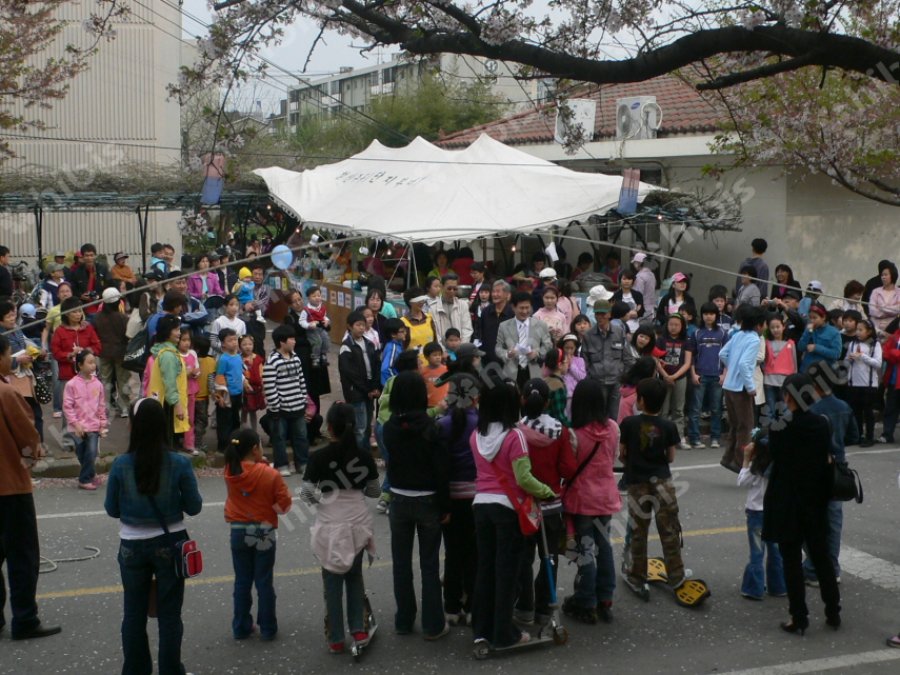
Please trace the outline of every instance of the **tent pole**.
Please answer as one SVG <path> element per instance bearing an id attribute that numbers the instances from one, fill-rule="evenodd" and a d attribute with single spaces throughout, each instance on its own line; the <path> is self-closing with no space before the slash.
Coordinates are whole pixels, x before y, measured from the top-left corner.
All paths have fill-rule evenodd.
<path id="1" fill-rule="evenodd" d="M 149 212 L 149 204 L 142 207 L 144 208 L 143 215 L 141 206 L 136 207 L 136 212 L 139 223 L 139 231 L 141 251 L 142 268 L 143 272 L 147 271 L 146 261 L 147 243 L 147 235 Z"/>
<path id="2" fill-rule="evenodd" d="M 36 231 L 38 259 L 37 266 L 40 271 L 42 263 L 43 258 L 42 239 L 43 211 L 42 207 L 38 203 L 34 207 L 34 211 Z"/>

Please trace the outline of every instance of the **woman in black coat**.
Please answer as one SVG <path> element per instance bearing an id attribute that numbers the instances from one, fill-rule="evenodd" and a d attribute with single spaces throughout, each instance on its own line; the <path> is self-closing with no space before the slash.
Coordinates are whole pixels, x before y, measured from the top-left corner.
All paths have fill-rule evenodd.
<path id="1" fill-rule="evenodd" d="M 827 545 L 828 522 L 827 511 L 833 485 L 833 468 L 831 464 L 831 431 L 827 418 L 809 411 L 809 406 L 813 403 L 814 387 L 812 379 L 807 374 L 794 374 L 784 381 L 785 402 L 793 417 L 782 430 L 771 429 L 769 435 L 772 469 L 764 500 L 763 540 L 778 543 L 783 558 L 785 578 L 789 600 L 790 623 L 781 623 L 781 628 L 787 632 L 803 634 L 809 623 L 802 566 L 802 554 L 804 543 L 820 584 L 821 597 L 825 605 L 826 623 L 836 630 L 840 625 L 840 594 Z"/>
<path id="2" fill-rule="evenodd" d="M 304 306 L 303 296 L 298 290 L 292 290 L 286 298 L 290 307 L 282 322 L 293 327 L 296 334 L 295 353 L 300 359 L 308 394 L 314 403 L 317 409 L 315 417 L 308 421 L 308 438 L 311 445 L 319 436 L 323 421 L 320 397 L 331 393 L 330 382 L 327 366 L 319 366 L 313 367 L 311 364 L 312 348 L 307 335 L 307 331 L 299 323 L 299 318 Z"/>

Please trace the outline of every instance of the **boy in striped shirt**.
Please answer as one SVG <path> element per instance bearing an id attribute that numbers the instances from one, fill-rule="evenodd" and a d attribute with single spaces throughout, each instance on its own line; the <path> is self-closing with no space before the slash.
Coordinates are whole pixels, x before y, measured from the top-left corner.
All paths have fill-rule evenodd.
<path id="1" fill-rule="evenodd" d="M 269 413 L 274 417 L 271 426 L 275 468 L 285 477 L 292 475 L 286 453 L 286 442 L 289 437 L 293 450 L 295 471 L 301 475 L 308 460 L 309 448 L 306 425 L 307 394 L 301 362 L 294 352 L 296 337 L 293 326 L 281 325 L 273 331 L 274 350 L 270 354 L 263 368 L 263 385 Z"/>

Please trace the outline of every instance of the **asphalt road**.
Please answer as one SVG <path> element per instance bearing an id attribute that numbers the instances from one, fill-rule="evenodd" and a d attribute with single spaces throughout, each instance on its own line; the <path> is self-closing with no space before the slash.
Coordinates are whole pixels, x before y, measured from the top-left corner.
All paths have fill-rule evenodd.
<path id="1" fill-rule="evenodd" d="M 376 515 L 376 534 L 381 558 L 366 572 L 367 588 L 382 627 L 359 665 L 347 655 L 328 655 L 324 642 L 322 589 L 319 569 L 309 549 L 308 514 L 302 505 L 281 525 L 276 568 L 280 633 L 274 643 L 230 638 L 232 569 L 223 514 L 224 486 L 220 477 L 201 478 L 205 510 L 188 525 L 204 551 L 205 571 L 188 585 L 185 604 L 184 662 L 191 673 L 327 673 L 350 667 L 354 672 L 445 673 L 561 673 L 594 672 L 600 667 L 611 673 L 723 673 L 748 670 L 753 673 L 845 672 L 856 673 L 896 673 L 900 668 L 900 651 L 885 648 L 884 638 L 900 629 L 900 555 L 898 535 L 900 448 L 879 445 L 869 450 L 850 449 L 850 460 L 865 481 L 866 503 L 845 505 L 842 593 L 844 623 L 838 633 L 826 628 L 818 592 L 810 589 L 811 627 L 804 638 L 780 632 L 777 623 L 787 619 L 786 599 L 743 600 L 738 588 L 748 553 L 743 516 L 744 490 L 735 486 L 734 476 L 717 466 L 719 450 L 682 451 L 676 463 L 687 566 L 710 585 L 713 595 L 699 610 L 681 609 L 664 589 L 655 589 L 649 604 L 635 598 L 620 582 L 616 595 L 614 623 L 586 626 L 564 619 L 571 638 L 566 646 L 542 645 L 483 661 L 473 660 L 471 630 L 458 627 L 437 644 L 423 641 L 421 633 L 394 636 L 388 518 Z M 89 561 L 64 564 L 39 579 L 39 602 L 43 621 L 63 625 L 62 635 L 25 643 L 10 642 L 8 628 L 0 637 L 0 673 L 115 673 L 121 670 L 120 632 L 122 600 L 117 563 L 117 523 L 101 512 L 105 488 L 91 494 L 75 490 L 72 486 L 46 486 L 36 490 L 42 553 L 49 558 L 79 557 L 84 546 L 98 546 L 101 555 Z M 563 566 L 560 572 L 560 596 L 570 593 L 575 567 Z M 290 486 L 299 490 L 299 478 L 291 477 Z M 155 626 L 151 625 L 151 641 L 155 648 Z M 621 547 L 616 545 L 618 567 Z"/>

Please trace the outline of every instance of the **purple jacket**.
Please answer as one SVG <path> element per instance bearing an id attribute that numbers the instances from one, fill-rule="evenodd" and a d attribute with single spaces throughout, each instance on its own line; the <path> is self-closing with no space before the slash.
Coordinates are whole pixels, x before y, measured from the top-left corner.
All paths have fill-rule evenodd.
<path id="1" fill-rule="evenodd" d="M 204 298 L 203 287 L 202 273 L 198 273 L 188 277 L 188 291 L 191 296 L 200 299 Z M 206 296 L 215 295 L 219 295 L 224 296 L 225 294 L 221 288 L 218 276 L 215 272 L 208 270 L 206 274 L 207 282 L 207 291 Z"/>

